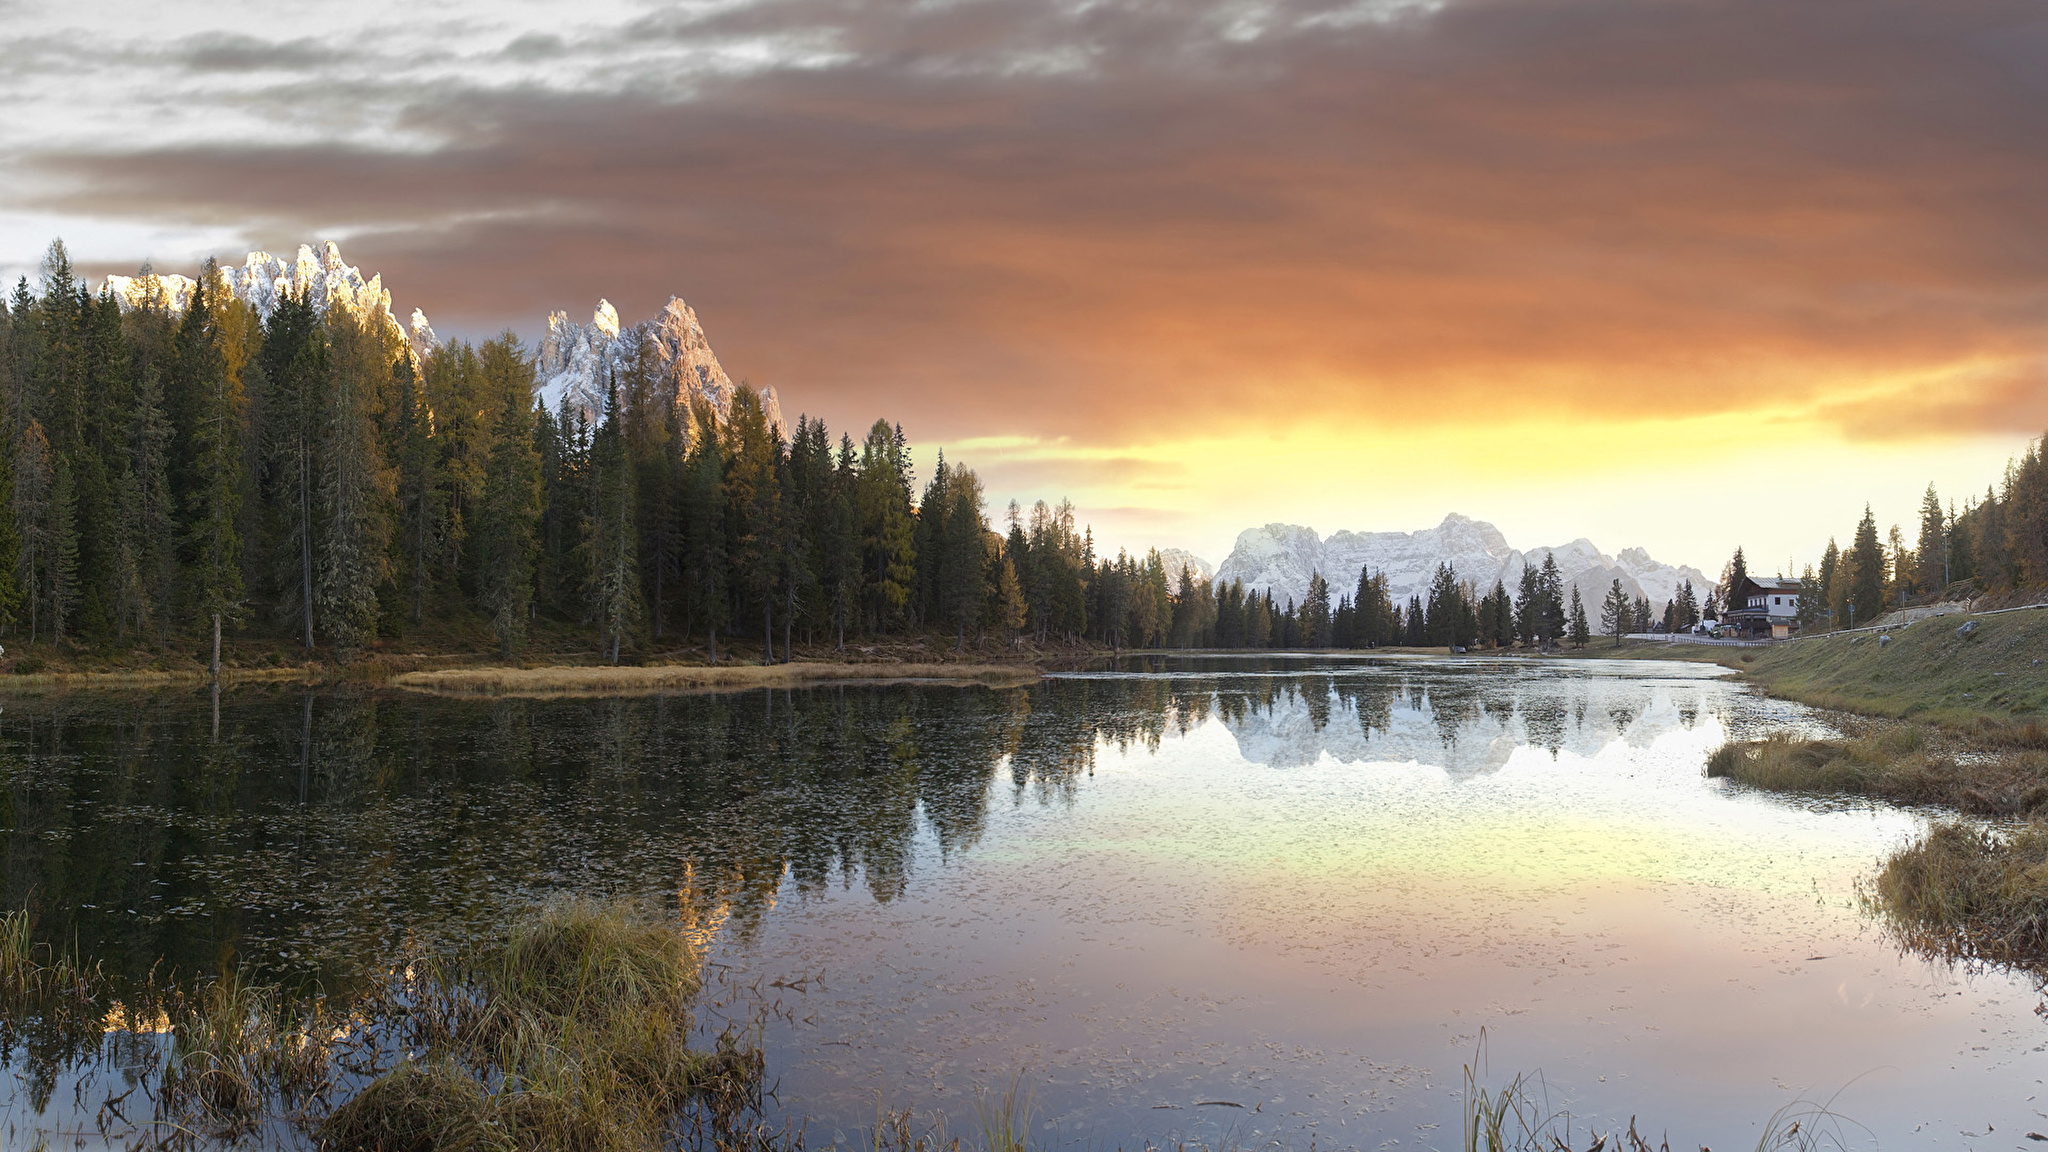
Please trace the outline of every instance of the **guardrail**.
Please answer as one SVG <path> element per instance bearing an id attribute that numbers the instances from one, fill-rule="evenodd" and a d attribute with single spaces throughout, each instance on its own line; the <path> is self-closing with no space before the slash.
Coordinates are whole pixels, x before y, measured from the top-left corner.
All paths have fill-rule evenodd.
<path id="1" fill-rule="evenodd" d="M 1713 646 L 1756 647 L 1767 646 L 1779 641 L 1764 639 L 1749 640 L 1737 639 L 1725 639 L 1690 633 L 1633 633 L 1624 635 L 1626 639 L 1695 644 Z"/>
<path id="2" fill-rule="evenodd" d="M 1949 620 L 1959 617 L 1967 619 L 1977 617 L 2048 608 L 2048 601 L 2001 609 L 1995 609 L 1978 612 L 1960 612 L 1926 616 L 1896 625 L 1876 625 L 1803 634 L 1789 638 L 1795 640 L 1828 638 L 1826 637 L 1878 632 L 1888 633 L 1932 620 Z"/>

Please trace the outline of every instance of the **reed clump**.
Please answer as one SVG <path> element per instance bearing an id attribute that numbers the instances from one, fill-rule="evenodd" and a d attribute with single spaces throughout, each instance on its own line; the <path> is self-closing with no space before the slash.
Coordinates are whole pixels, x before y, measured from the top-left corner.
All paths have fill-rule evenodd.
<path id="1" fill-rule="evenodd" d="M 758 1049 L 729 1031 L 708 1051 L 689 1048 L 690 1007 L 698 987 L 699 945 L 675 926 L 639 917 L 623 907 L 565 900 L 546 907 L 490 947 L 438 961 L 420 961 L 393 987 L 391 1004 L 411 1056 L 332 1109 L 315 1129 L 323 1148 L 389 1152 L 434 1148 L 643 1152 L 668 1146 L 691 1108 L 697 1122 L 724 1129 L 757 1105 L 763 1064 Z"/>
<path id="2" fill-rule="evenodd" d="M 1725 744 L 1708 758 L 1706 775 L 1729 778 L 1754 787 L 1780 791 L 1849 793 L 1908 803 L 1947 805 L 1972 814 L 2001 816 L 2022 815 L 2048 810 L 2048 753 L 2018 739 L 1996 745 L 1936 749 L 1924 727 L 1903 724 L 1858 736 L 1835 739 L 1805 739 L 1783 735 Z"/>
<path id="3" fill-rule="evenodd" d="M 257 1130 L 270 1113 L 273 1100 L 292 1107 L 326 1099 L 332 1088 L 331 1049 L 335 1031 L 318 1004 L 293 1005 L 273 987 L 250 984 L 231 971 L 179 998 L 168 1018 L 172 1041 L 158 1090 L 159 1120 L 182 1131 L 202 1132 L 218 1140 L 233 1141 Z"/>
<path id="4" fill-rule="evenodd" d="M 1462 1152 L 1610 1152 L 1672 1152 L 1668 1137 L 1660 1137 L 1655 1145 L 1639 1132 L 1636 1117 L 1631 1117 L 1625 1132 L 1601 1132 L 1587 1125 L 1576 1128 L 1570 1111 L 1553 1106 L 1541 1075 L 1518 1074 L 1497 1090 L 1480 1086 L 1472 1063 L 1464 1067 Z M 1845 1127 L 1854 1125 L 1829 1106 L 1800 1100 L 1780 1108 L 1766 1122 L 1756 1144 L 1756 1152 L 1816 1152 L 1824 1148 L 1847 1149 Z"/>
<path id="5" fill-rule="evenodd" d="M 2036 821 L 2012 832 L 1999 832 L 1952 820 L 1935 825 L 1923 838 L 1893 854 L 1866 890 L 1866 899 L 1887 917 L 1904 942 L 1917 949 L 1954 960 L 2008 964 L 2038 969 L 2048 963 L 2048 823 Z"/>

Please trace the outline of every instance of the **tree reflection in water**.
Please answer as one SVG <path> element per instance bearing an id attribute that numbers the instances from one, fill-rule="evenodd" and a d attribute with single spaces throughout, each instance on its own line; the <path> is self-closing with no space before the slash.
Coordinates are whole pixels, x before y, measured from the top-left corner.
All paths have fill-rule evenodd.
<path id="1" fill-rule="evenodd" d="M 1369 662 L 1311 665 L 1263 660 L 1139 662 L 1134 675 L 1055 678 L 1021 689 L 847 686 L 732 694 L 562 700 L 452 700 L 365 690 L 238 690 L 222 699 L 217 737 L 205 694 L 78 694 L 13 702 L 0 717 L 5 902 L 34 908 L 43 939 L 72 942 L 117 981 L 211 973 L 233 967 L 292 988 L 342 991 L 410 935 L 430 944 L 473 938 L 552 891 L 651 895 L 674 890 L 687 870 L 722 881 L 741 933 L 770 902 L 857 884 L 879 902 L 903 896 L 926 854 L 939 861 L 982 836 L 990 802 L 1073 804 L 1101 748 L 1152 750 L 1215 719 L 1252 764 L 1283 768 L 1329 756 L 1341 762 L 1417 761 L 1465 778 L 1497 768 L 1517 745 L 1586 751 L 1628 737 L 1652 702 L 1641 682 L 1547 673 L 1542 683 L 1482 665 Z M 1699 708 L 1695 694 L 1674 719 L 1690 726 Z"/>

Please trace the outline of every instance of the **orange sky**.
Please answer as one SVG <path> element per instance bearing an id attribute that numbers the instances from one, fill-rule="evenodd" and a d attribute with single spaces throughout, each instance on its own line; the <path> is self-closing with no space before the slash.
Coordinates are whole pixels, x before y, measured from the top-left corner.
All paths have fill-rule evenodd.
<path id="1" fill-rule="evenodd" d="M 2048 311 L 2048 19 L 2031 3 L 1732 0 L 1451 0 L 1443 4 L 952 2 L 910 7 L 796 0 L 656 10 L 635 4 L 450 9 L 434 24 L 371 4 L 348 19 L 175 5 L 84 28 L 64 9 L 36 7 L 0 55 L 37 64 L 0 76 L 0 96 L 22 113 L 0 144 L 0 265 L 25 266 L 55 228 L 105 270 L 329 237 L 448 333 L 534 332 L 550 307 L 582 315 L 603 295 L 633 321 L 676 292 L 695 305 L 728 368 L 843 429 L 886 415 L 983 472 L 993 499 L 1071 496 L 1110 544 L 1178 544 L 1219 561 L 1239 528 L 1272 520 L 1354 529 L 1416 529 L 1453 510 L 1495 521 L 1521 547 L 1579 536 L 1717 570 L 1731 547 L 1804 563 L 1873 501 L 1883 522 L 1909 521 L 1928 481 L 1954 496 L 1980 490 L 2048 419 L 2042 355 Z M 47 79 L 78 72 L 57 102 Z"/>

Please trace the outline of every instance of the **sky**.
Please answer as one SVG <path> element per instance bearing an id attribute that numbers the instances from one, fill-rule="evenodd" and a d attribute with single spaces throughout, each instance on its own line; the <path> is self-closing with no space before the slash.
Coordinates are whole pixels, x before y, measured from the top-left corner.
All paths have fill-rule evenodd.
<path id="1" fill-rule="evenodd" d="M 28 275 L 55 236 L 90 273 L 190 270 L 201 260 L 330 239 L 445 336 L 539 335 L 550 309 L 585 318 L 601 296 L 632 323 L 679 294 L 696 309 L 727 370 L 856 435 L 879 415 L 981 474 L 993 501 L 1071 498 L 1105 547 L 1180 546 L 1219 562 L 1241 528 L 1278 520 L 1330 531 L 1427 528 L 1452 511 L 1495 522 L 1518 548 L 1588 538 L 1716 572 L 1739 543 L 1757 570 L 1815 562 L 1830 535 L 1846 540 L 1865 503 L 1911 532 L 1927 484 L 1958 500 L 1982 491 L 2048 422 L 2048 11 L 2032 0 L 1077 0 L 710 0 L 706 2 L 0 3 L 0 276 Z"/>

